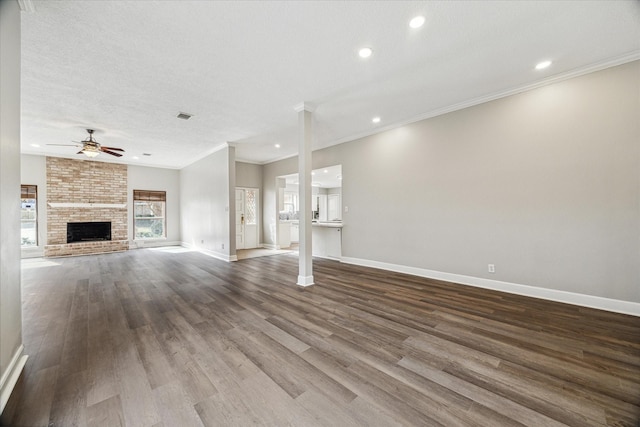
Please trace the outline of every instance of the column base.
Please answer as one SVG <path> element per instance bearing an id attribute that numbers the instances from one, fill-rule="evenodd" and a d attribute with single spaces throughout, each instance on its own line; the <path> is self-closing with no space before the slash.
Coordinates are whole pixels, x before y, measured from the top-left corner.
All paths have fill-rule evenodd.
<path id="1" fill-rule="evenodd" d="M 298 278 L 297 285 L 306 287 L 314 284 L 314 279 L 313 275 L 309 276 L 300 276 L 299 274 Z"/>

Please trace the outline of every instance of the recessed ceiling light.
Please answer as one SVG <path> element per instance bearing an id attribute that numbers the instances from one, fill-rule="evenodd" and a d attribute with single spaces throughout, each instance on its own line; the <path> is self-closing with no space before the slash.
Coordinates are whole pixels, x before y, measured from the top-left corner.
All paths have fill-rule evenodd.
<path id="1" fill-rule="evenodd" d="M 274 146 L 275 148 L 279 148 L 282 146 L 279 144 L 275 144 Z"/>
<path id="2" fill-rule="evenodd" d="M 367 58 L 371 56 L 373 52 L 372 48 L 368 47 L 363 47 L 365 48 L 361 48 L 358 53 L 361 58 Z"/>
<path id="3" fill-rule="evenodd" d="M 536 70 L 541 70 L 546 68 L 550 66 L 552 62 L 549 60 L 545 60 L 547 61 L 543 61 L 537 64 L 535 67 Z"/>
<path id="4" fill-rule="evenodd" d="M 323 170 L 324 173 L 328 173 L 329 172 L 328 169 Z"/>
<path id="5" fill-rule="evenodd" d="M 315 174 L 315 172 L 312 171 L 311 174 L 313 177 Z"/>
<path id="6" fill-rule="evenodd" d="M 29 144 L 33 147 L 36 147 L 37 148 L 41 146 L 38 144 Z"/>
<path id="7" fill-rule="evenodd" d="M 409 25 L 412 28 L 418 28 L 422 26 L 425 22 L 425 17 L 423 16 L 416 16 L 410 20 Z"/>
<path id="8" fill-rule="evenodd" d="M 372 120 L 373 123 L 376 124 L 380 122 L 381 120 L 381 118 L 379 117 L 374 117 Z"/>
<path id="9" fill-rule="evenodd" d="M 133 155 L 132 159 L 136 160 L 140 158 L 138 156 L 134 156 Z"/>

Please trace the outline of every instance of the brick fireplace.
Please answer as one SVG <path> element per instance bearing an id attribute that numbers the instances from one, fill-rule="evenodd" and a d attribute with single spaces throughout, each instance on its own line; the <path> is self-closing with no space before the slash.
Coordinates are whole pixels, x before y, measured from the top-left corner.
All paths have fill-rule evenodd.
<path id="1" fill-rule="evenodd" d="M 43 250 L 46 257 L 57 256 L 80 255 L 99 253 L 128 250 L 127 208 L 127 165 L 81 160 L 47 157 L 46 162 L 47 186 L 47 244 Z M 67 223 L 111 222 L 111 240 L 84 241 L 67 243 Z"/>

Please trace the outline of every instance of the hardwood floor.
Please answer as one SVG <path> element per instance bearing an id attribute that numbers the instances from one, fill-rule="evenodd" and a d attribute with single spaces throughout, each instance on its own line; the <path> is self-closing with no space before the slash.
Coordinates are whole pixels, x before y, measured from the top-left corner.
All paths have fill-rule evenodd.
<path id="1" fill-rule="evenodd" d="M 314 264 L 315 287 L 296 287 L 297 256 L 290 254 L 225 263 L 196 252 L 143 249 L 108 255 L 23 261 L 24 343 L 30 360 L 1 418 L 3 426 L 241 426 L 252 425 L 339 426 L 458 425 L 511 426 L 587 426 L 592 425 L 637 426 L 640 415 L 640 318 L 534 299 L 317 259 Z"/>

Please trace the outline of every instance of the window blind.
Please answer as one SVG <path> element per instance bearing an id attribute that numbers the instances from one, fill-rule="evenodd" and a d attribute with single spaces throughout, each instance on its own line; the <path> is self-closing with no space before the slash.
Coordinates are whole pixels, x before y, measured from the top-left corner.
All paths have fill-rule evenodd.
<path id="1" fill-rule="evenodd" d="M 166 191 L 158 191 L 138 190 L 134 190 L 134 201 L 161 201 L 166 202 Z"/>
<path id="2" fill-rule="evenodd" d="M 36 199 L 37 197 L 37 186 L 35 185 L 21 185 L 21 199 Z"/>

